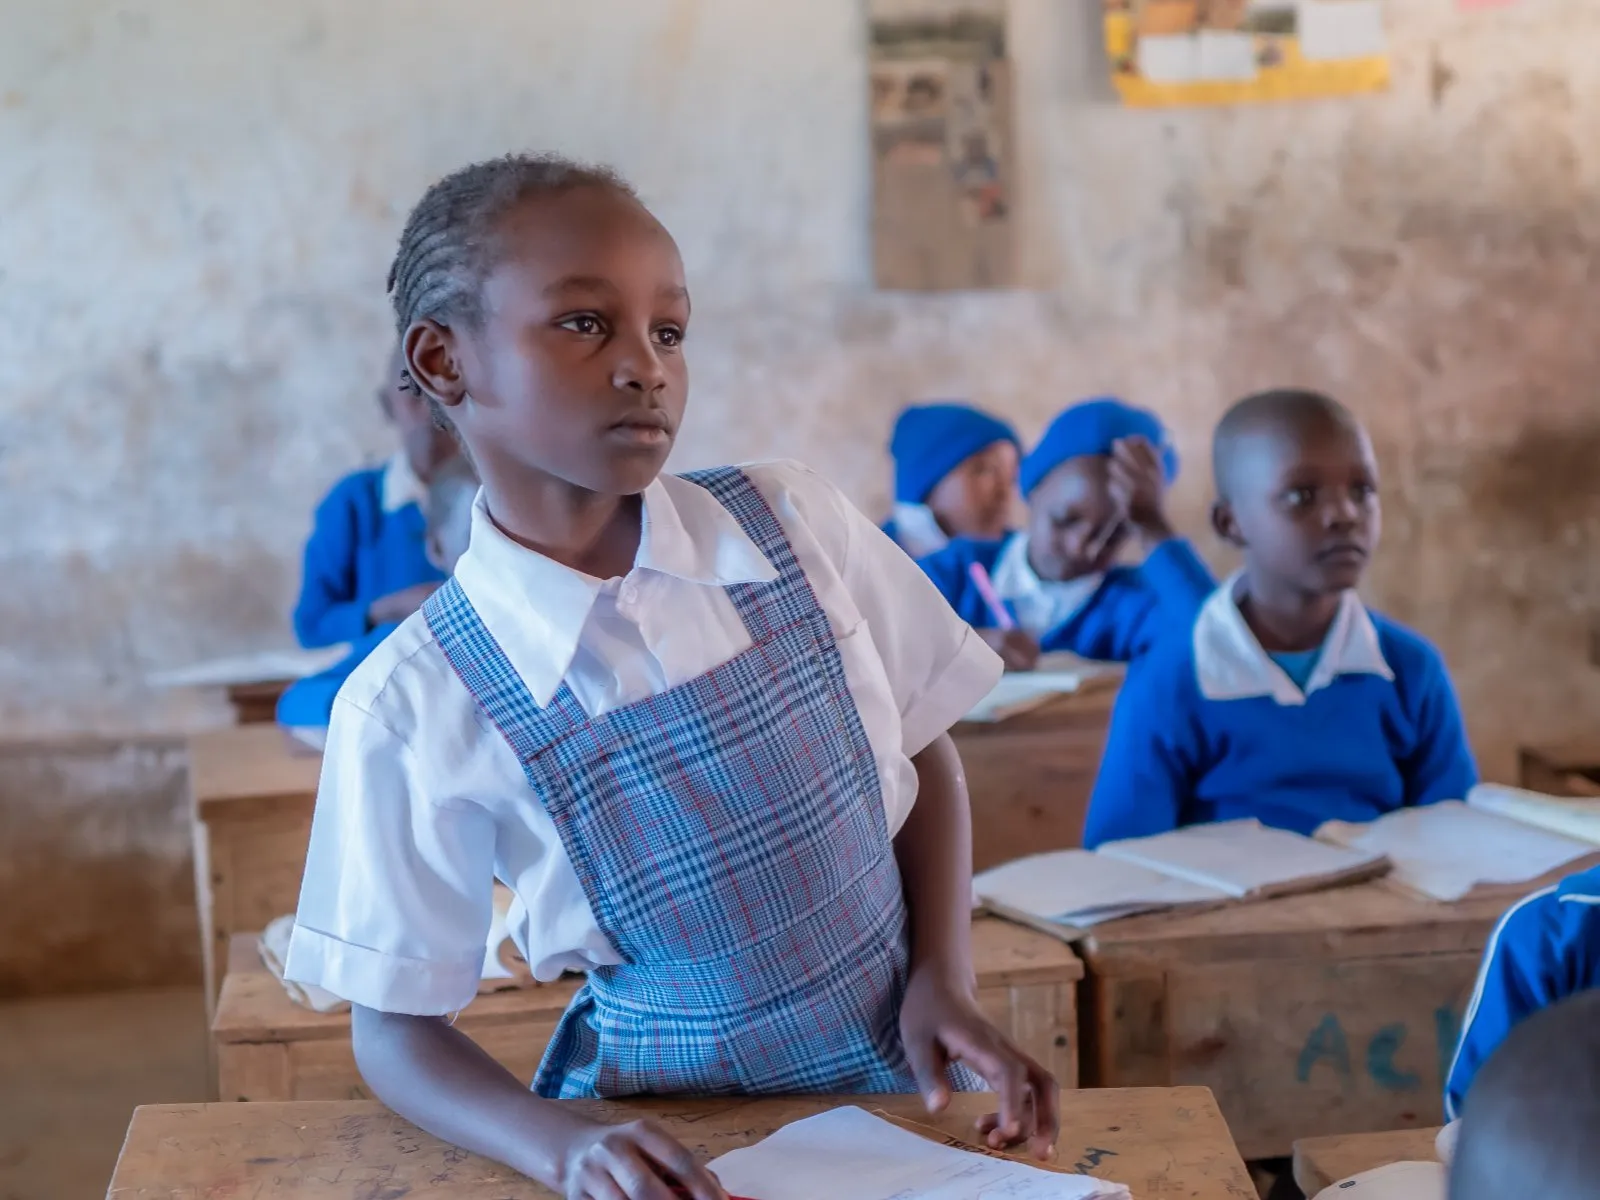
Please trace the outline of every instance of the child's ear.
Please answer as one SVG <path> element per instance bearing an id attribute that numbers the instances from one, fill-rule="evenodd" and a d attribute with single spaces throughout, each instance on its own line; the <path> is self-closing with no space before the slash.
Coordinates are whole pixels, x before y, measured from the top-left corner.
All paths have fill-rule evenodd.
<path id="1" fill-rule="evenodd" d="M 1224 500 L 1220 499 L 1215 501 L 1211 509 L 1211 520 L 1212 528 L 1219 538 L 1229 545 L 1241 549 L 1245 547 L 1245 542 L 1230 504 Z"/>
<path id="2" fill-rule="evenodd" d="M 451 328 L 431 319 L 423 319 L 412 324 L 404 336 L 402 346 L 405 369 L 414 385 L 426 396 L 449 408 L 460 404 L 466 393 L 455 333 Z"/>

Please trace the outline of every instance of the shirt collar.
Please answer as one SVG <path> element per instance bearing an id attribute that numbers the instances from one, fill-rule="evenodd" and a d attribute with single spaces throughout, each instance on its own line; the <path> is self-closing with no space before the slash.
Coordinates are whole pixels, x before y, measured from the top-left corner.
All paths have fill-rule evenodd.
<path id="1" fill-rule="evenodd" d="M 384 468 L 381 484 L 381 503 L 384 513 L 393 513 L 413 503 L 422 505 L 426 496 L 426 488 L 413 469 L 407 455 L 402 451 L 391 458 Z"/>
<path id="2" fill-rule="evenodd" d="M 1282 706 L 1302 706 L 1309 696 L 1331 684 L 1341 674 L 1371 674 L 1392 681 L 1395 673 L 1384 658 L 1374 622 L 1354 590 L 1344 592 L 1339 609 L 1325 638 L 1321 655 L 1302 692 L 1262 647 L 1242 616 L 1237 600 L 1243 577 L 1238 571 L 1207 599 L 1193 627 L 1193 645 L 1199 688 L 1205 699 L 1219 701 L 1268 696 Z"/>
<path id="3" fill-rule="evenodd" d="M 606 582 L 576 571 L 522 546 L 502 532 L 488 512 L 486 493 L 481 491 L 473 507 L 470 545 L 454 573 L 479 615 L 540 707 L 549 704 L 570 667 L 590 613 Z M 722 587 L 775 580 L 779 572 L 715 496 L 692 482 L 671 475 L 654 480 L 643 494 L 643 515 L 640 545 L 628 582 L 659 574 L 699 585 Z"/>
<path id="4" fill-rule="evenodd" d="M 900 502 L 894 505 L 892 516 L 897 540 L 907 554 L 914 558 L 922 558 L 944 549 L 949 540 L 930 507 L 926 505 Z"/>
<path id="5" fill-rule="evenodd" d="M 1015 533 L 1008 539 L 997 561 L 991 580 L 1001 598 L 1011 602 L 1024 629 L 1038 639 L 1058 627 L 1078 612 L 1098 590 L 1105 578 L 1103 573 L 1096 573 L 1061 582 L 1042 580 L 1033 569 L 1029 557 L 1029 540 L 1026 533 Z"/>

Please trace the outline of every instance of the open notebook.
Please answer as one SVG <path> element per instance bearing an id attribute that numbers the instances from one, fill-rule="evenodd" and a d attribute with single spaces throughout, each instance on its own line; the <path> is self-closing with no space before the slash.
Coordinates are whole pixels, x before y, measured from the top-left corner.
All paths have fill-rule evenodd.
<path id="1" fill-rule="evenodd" d="M 348 644 L 314 650 L 274 650 L 214 660 L 151 674 L 146 681 L 154 688 L 203 687 L 232 686 L 297 680 L 324 671 L 340 662 L 350 654 L 351 648 Z"/>
<path id="2" fill-rule="evenodd" d="M 856 1107 L 841 1107 L 792 1123 L 757 1144 L 722 1155 L 709 1165 L 729 1194 L 771 1200 L 814 1200 L 837 1197 L 853 1200 L 1060 1200 L 1129 1200 L 1126 1186 L 1057 1170 L 1048 1170 L 1015 1160 L 926 1138 Z"/>
<path id="3" fill-rule="evenodd" d="M 1070 940 L 1107 920 L 1170 908 L 1214 906 L 1231 901 L 1318 890 L 1382 875 L 1389 863 L 1381 853 L 1339 847 L 1266 826 L 1252 819 L 1188 827 L 1151 837 L 1107 843 L 1094 852 L 1077 849 L 1035 855 L 986 871 L 974 879 L 974 898 L 986 909 Z"/>
<path id="4" fill-rule="evenodd" d="M 1059 696 L 1073 694 L 1089 687 L 1110 682 L 1120 675 L 1120 665 L 1087 660 L 1067 653 L 1054 653 L 1042 656 L 1035 671 L 1006 673 L 993 690 L 968 713 L 965 720 L 982 723 L 995 723 L 1035 708 Z"/>
<path id="5" fill-rule="evenodd" d="M 1498 785 L 1479 785 L 1470 792 L 1466 802 L 1448 801 L 1423 807 L 1399 809 L 1365 825 L 1330 821 L 1318 829 L 1316 838 L 1332 845 L 1387 855 L 1393 862 L 1392 882 L 1418 895 L 1447 902 L 1470 895 L 1519 894 L 1532 881 L 1600 854 L 1600 801 L 1548 797 Z M 1551 830 L 1553 824 L 1567 831 L 1593 830 L 1593 838 L 1582 838 Z"/>

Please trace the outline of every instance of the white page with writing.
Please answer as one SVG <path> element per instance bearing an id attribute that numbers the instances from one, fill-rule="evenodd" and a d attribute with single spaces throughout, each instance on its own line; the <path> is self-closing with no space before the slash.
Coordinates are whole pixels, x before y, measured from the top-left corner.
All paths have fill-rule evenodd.
<path id="1" fill-rule="evenodd" d="M 1124 1186 L 1077 1175 L 1049 1172 L 1018 1162 L 993 1158 L 940 1145 L 855 1107 L 842 1107 L 790 1124 L 758 1144 L 730 1152 L 709 1164 L 729 1194 L 769 1200 L 964 1200 L 1127 1200 L 1130 1194 Z"/>
<path id="2" fill-rule="evenodd" d="M 1318 837 L 1358 849 L 1387 855 L 1392 862 L 1394 879 L 1437 900 L 1458 901 L 1479 884 L 1508 884 L 1532 881 L 1595 851 L 1593 846 L 1452 800 L 1426 806 L 1396 810 L 1369 824 L 1330 822 L 1318 830 Z"/>
<path id="3" fill-rule="evenodd" d="M 981 873 L 974 880 L 974 891 L 981 900 L 1044 920 L 1085 928 L 1111 919 L 1180 904 L 1226 899 L 1218 889 L 1162 874 L 1138 865 L 1076 848 L 1026 857 Z"/>
<path id="4" fill-rule="evenodd" d="M 1337 875 L 1377 861 L 1381 854 L 1322 843 L 1292 832 L 1266 827 L 1254 818 L 1192 826 L 1153 836 L 1106 843 L 1099 847 L 1097 854 L 1146 867 L 1239 898 L 1301 880 Z"/>
<path id="5" fill-rule="evenodd" d="M 1024 672 L 1006 672 L 991 692 L 964 717 L 968 721 L 990 723 L 1002 720 L 1012 712 L 1060 695 L 1075 694 L 1090 680 L 1117 672 L 1118 666 L 1083 659 L 1070 654 L 1057 653 L 1042 656 L 1036 670 Z"/>

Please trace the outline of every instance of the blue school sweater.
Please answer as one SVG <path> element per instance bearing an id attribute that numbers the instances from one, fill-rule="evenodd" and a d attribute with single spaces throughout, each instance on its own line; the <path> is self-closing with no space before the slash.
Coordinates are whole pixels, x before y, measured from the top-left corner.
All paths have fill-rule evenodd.
<path id="1" fill-rule="evenodd" d="M 1353 592 L 1347 593 L 1303 690 L 1261 649 L 1234 602 L 1235 581 L 1228 582 L 1205 603 L 1189 638 L 1172 637 L 1131 667 L 1118 697 L 1086 822 L 1085 847 L 1206 822 L 1255 817 L 1267 825 L 1308 834 L 1327 819 L 1367 823 L 1396 808 L 1464 797 L 1477 778 L 1454 691 L 1439 653 L 1418 635 L 1366 609 Z"/>
<path id="2" fill-rule="evenodd" d="M 1191 623 L 1200 605 L 1216 585 L 1211 573 L 1186 539 L 1172 538 L 1158 545 L 1139 567 L 1113 566 L 1077 609 L 1038 638 L 1043 651 L 1068 651 L 1089 659 L 1126 662 L 1147 650 L 1163 632 L 1179 633 Z M 1012 538 L 990 541 L 959 538 L 919 563 L 958 614 L 977 629 L 994 628 L 998 622 L 969 575 L 972 563 L 980 563 L 993 578 Z M 1008 608 L 1016 618 L 1016 606 L 1008 601 Z"/>
<path id="3" fill-rule="evenodd" d="M 317 509 L 313 531 L 305 548 L 303 587 L 292 618 L 296 637 L 307 649 L 358 641 L 369 632 L 367 611 L 374 599 L 420 583 L 441 582 L 446 578 L 426 557 L 425 519 L 418 503 L 406 502 L 386 512 L 384 500 L 386 467 L 355 472 L 339 482 Z"/>
<path id="4" fill-rule="evenodd" d="M 343 683 L 359 664 L 383 641 L 399 627 L 398 623 L 387 623 L 376 627 L 353 643 L 351 653 L 330 668 L 294 682 L 280 697 L 276 707 L 277 724 L 290 728 L 326 728 L 330 721 L 334 700 Z"/>
<path id="5" fill-rule="evenodd" d="M 1445 1108 L 1449 1120 L 1458 1119 L 1477 1072 L 1515 1026 L 1526 1017 L 1565 998 L 1600 985 L 1600 871 L 1599 867 L 1570 876 L 1521 900 L 1503 916 L 1489 940 L 1478 979 L 1464 1019 L 1461 1038 L 1445 1083 Z"/>

